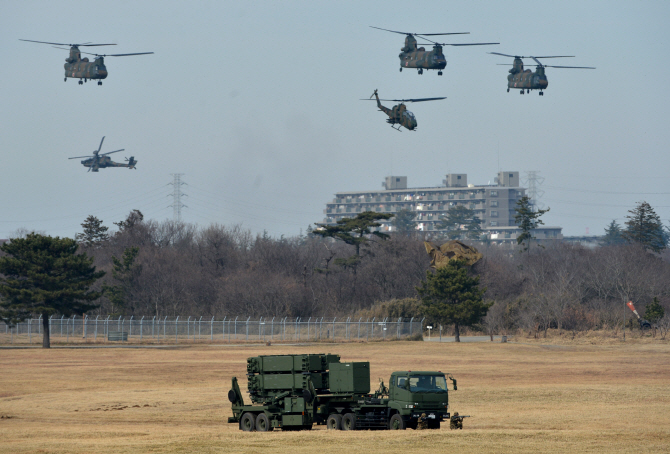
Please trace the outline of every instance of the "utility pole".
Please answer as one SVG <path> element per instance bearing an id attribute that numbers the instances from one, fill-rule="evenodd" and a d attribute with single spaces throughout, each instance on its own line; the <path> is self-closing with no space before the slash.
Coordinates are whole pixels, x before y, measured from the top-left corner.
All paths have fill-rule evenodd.
<path id="1" fill-rule="evenodd" d="M 181 208 L 188 207 L 181 203 L 181 196 L 188 196 L 181 192 L 181 186 L 187 184 L 181 181 L 181 176 L 185 174 L 181 173 L 176 173 L 171 175 L 173 176 L 173 182 L 168 184 L 173 186 L 173 193 L 168 195 L 173 197 L 173 203 L 167 207 L 173 207 L 173 219 L 176 223 L 181 221 Z"/>
<path id="2" fill-rule="evenodd" d="M 525 171 L 526 177 L 523 182 L 523 184 L 527 185 L 528 189 L 527 196 L 531 199 L 531 203 L 534 211 L 541 209 L 545 206 L 539 202 L 539 199 L 546 193 L 538 187 L 545 181 L 544 177 L 539 176 L 540 171 Z"/>

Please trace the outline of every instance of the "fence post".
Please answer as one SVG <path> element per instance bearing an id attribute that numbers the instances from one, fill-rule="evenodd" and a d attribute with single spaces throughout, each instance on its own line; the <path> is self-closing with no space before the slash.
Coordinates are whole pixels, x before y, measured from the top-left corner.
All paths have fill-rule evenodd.
<path id="1" fill-rule="evenodd" d="M 178 322 L 179 316 L 177 316 L 175 320 L 175 338 L 176 344 L 178 341 L 177 335 L 178 331 Z"/>
<path id="2" fill-rule="evenodd" d="M 97 335 L 98 321 L 99 315 L 97 315 L 95 321 L 94 336 L 94 340 L 97 340 Z"/>
<path id="3" fill-rule="evenodd" d="M 62 316 L 60 322 L 60 337 L 62 337 L 63 318 L 65 316 Z"/>
<path id="4" fill-rule="evenodd" d="M 237 321 L 239 316 L 236 316 L 235 321 L 235 329 L 234 327 L 235 333 L 234 333 L 235 335 L 235 341 L 237 338 Z"/>
<path id="5" fill-rule="evenodd" d="M 383 336 L 383 340 L 385 340 L 385 336 L 387 328 L 387 323 L 388 317 L 385 317 L 382 323 L 383 323 L 382 326 Z"/>
<path id="6" fill-rule="evenodd" d="M 349 327 L 350 317 L 347 317 L 345 328 L 345 339 L 349 340 Z"/>
<path id="7" fill-rule="evenodd" d="M 299 339 L 298 324 L 300 317 L 296 317 L 295 326 L 294 334 L 294 338 L 295 340 Z"/>
<path id="8" fill-rule="evenodd" d="M 271 337 L 270 341 L 274 340 L 273 339 L 274 327 L 274 317 L 275 319 L 274 315 L 271 321 Z"/>
<path id="9" fill-rule="evenodd" d="M 397 322 L 397 339 L 400 339 L 400 325 L 402 318 L 403 317 L 400 317 Z"/>
<path id="10" fill-rule="evenodd" d="M 423 332 L 423 323 L 425 319 L 425 317 L 423 317 L 420 323 L 420 332 Z"/>
<path id="11" fill-rule="evenodd" d="M 410 337 L 412 336 L 413 326 L 413 321 L 414 317 L 413 316 L 410 320 L 410 334 L 409 332 Z"/>
<path id="12" fill-rule="evenodd" d="M 166 326 L 167 316 L 165 316 L 164 321 L 164 334 L 163 339 L 166 339 Z"/>
<path id="13" fill-rule="evenodd" d="M 198 338 L 200 341 L 201 335 L 201 326 L 202 316 L 200 316 L 200 318 L 198 322 Z"/>
<path id="14" fill-rule="evenodd" d="M 30 318 L 28 324 L 29 343 L 30 345 L 31 341 L 31 332 L 32 318 Z"/>
<path id="15" fill-rule="evenodd" d="M 210 340 L 213 340 L 213 325 L 214 317 L 212 317 L 210 324 Z"/>
<path id="16" fill-rule="evenodd" d="M 131 317 L 129 321 L 129 337 L 132 336 L 132 323 L 134 315 L 132 316 Z"/>
<path id="17" fill-rule="evenodd" d="M 259 318 L 258 327 L 258 339 L 260 342 L 262 336 L 262 341 L 265 341 L 264 330 L 264 324 L 262 321 L 263 317 L 261 317 Z"/>
<path id="18" fill-rule="evenodd" d="M 142 341 L 143 335 L 143 321 L 144 317 L 143 315 L 140 321 L 140 342 Z"/>
<path id="19" fill-rule="evenodd" d="M 333 320 L 332 325 L 333 328 L 332 333 L 332 338 L 334 341 L 335 337 L 335 322 L 337 317 L 336 316 Z"/>
<path id="20" fill-rule="evenodd" d="M 374 325 L 376 317 L 373 317 L 371 324 L 372 337 L 374 341 Z"/>
<path id="21" fill-rule="evenodd" d="M 224 318 L 222 322 L 222 340 L 225 341 L 225 324 L 227 316 L 224 316 Z"/>
<path id="22" fill-rule="evenodd" d="M 38 334 L 42 334 L 41 329 L 42 323 L 41 318 L 42 320 L 42 315 L 40 315 L 38 319 Z"/>
<path id="23" fill-rule="evenodd" d="M 280 328 L 282 332 L 281 338 L 282 342 L 284 340 L 285 330 L 285 321 L 286 317 L 284 317 L 281 322 L 280 327 Z M 281 329 L 281 328 L 283 324 L 283 329 Z"/>
<path id="24" fill-rule="evenodd" d="M 248 341 L 249 325 L 249 321 L 251 317 L 249 316 L 246 321 L 246 335 L 245 340 Z"/>

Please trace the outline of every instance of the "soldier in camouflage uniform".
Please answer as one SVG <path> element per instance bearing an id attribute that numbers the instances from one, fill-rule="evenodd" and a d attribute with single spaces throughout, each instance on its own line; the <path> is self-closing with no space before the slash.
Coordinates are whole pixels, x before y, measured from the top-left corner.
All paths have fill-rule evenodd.
<path id="1" fill-rule="evenodd" d="M 454 430 L 455 429 L 462 429 L 463 427 L 463 418 L 459 416 L 459 412 L 455 412 L 453 416 L 450 419 L 450 429 Z"/>
<path id="2" fill-rule="evenodd" d="M 425 413 L 422 413 L 421 416 L 418 421 L 417 426 L 417 430 L 421 430 L 428 429 L 428 419 Z"/>

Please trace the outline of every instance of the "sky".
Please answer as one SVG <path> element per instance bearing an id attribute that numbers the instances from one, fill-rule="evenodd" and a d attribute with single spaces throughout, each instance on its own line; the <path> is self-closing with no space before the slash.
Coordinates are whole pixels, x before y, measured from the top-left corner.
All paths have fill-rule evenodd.
<path id="1" fill-rule="evenodd" d="M 408 176 L 408 187 L 440 186 L 447 173 L 467 173 L 469 184 L 491 184 L 498 171 L 537 171 L 544 180 L 541 186 L 545 225 L 563 227 L 564 236 L 599 235 L 613 219 L 623 226 L 627 213 L 643 200 L 651 204 L 666 225 L 670 225 L 669 37 L 670 2 L 662 1 L 336 1 L 20 1 L 6 0 L 0 7 L 1 66 L 0 70 L 0 238 L 9 238 L 20 229 L 41 231 L 54 236 L 73 237 L 89 214 L 111 227 L 135 208 L 154 221 L 173 219 L 171 174 L 182 173 L 182 220 L 189 223 L 235 225 L 276 236 L 296 236 L 324 218 L 325 206 L 338 191 L 379 190 L 386 175 Z M 404 36 L 377 30 L 370 26 L 415 33 L 468 32 L 472 34 L 442 37 L 447 43 L 500 42 L 497 46 L 445 47 L 448 64 L 442 77 L 433 72 L 398 71 Z M 67 51 L 18 39 L 68 43 L 118 43 L 113 47 L 88 48 L 110 53 L 156 52 L 152 55 L 105 58 L 109 74 L 102 86 L 63 79 Z M 509 58 L 486 54 L 573 55 L 577 58 L 543 61 L 547 64 L 597 67 L 592 70 L 547 68 L 548 86 L 543 97 L 506 90 Z M 376 88 L 382 98 L 448 97 L 441 101 L 409 104 L 419 123 L 416 131 L 395 132 L 368 98 Z M 89 173 L 73 156 L 90 155 L 105 135 L 102 153 L 122 148 L 126 151 L 111 155 L 116 161 L 134 155 L 138 169 L 111 168 Z"/>

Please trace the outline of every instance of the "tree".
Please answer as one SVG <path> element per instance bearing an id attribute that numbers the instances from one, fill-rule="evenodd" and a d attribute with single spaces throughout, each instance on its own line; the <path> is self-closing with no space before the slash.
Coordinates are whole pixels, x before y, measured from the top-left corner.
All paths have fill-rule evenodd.
<path id="1" fill-rule="evenodd" d="M 535 229 L 540 225 L 544 225 L 543 221 L 539 219 L 542 215 L 550 210 L 550 208 L 534 211 L 531 200 L 527 195 L 518 200 L 515 209 L 516 213 L 515 217 L 515 221 L 522 231 L 522 232 L 517 238 L 517 245 L 524 245 L 523 250 L 526 251 L 530 249 L 530 241 L 534 238 L 530 232 Z"/>
<path id="2" fill-rule="evenodd" d="M 483 297 L 486 289 L 479 289 L 479 276 L 468 276 L 468 270 L 464 261 L 460 260 L 452 260 L 444 267 L 438 269 L 434 272 L 428 271 L 426 277 L 421 286 L 416 288 L 422 300 L 422 311 L 428 317 L 439 323 L 446 324 L 454 324 L 456 342 L 460 342 L 460 326 L 472 326 L 480 322 L 481 318 L 485 316 L 489 308 L 493 303 L 484 302 Z"/>
<path id="3" fill-rule="evenodd" d="M 439 229 L 446 229 L 448 237 L 453 240 L 459 240 L 467 238 L 472 239 L 479 239 L 482 233 L 481 221 L 476 215 L 474 210 L 469 209 L 463 205 L 458 205 L 448 210 L 446 216 L 444 216 L 438 226 Z"/>
<path id="4" fill-rule="evenodd" d="M 647 202 L 642 202 L 634 209 L 629 211 L 630 215 L 627 214 L 626 229 L 623 233 L 623 237 L 628 241 L 638 243 L 644 246 L 644 248 L 652 251 L 658 253 L 667 248 L 667 246 L 664 229 L 659 217 Z"/>
<path id="5" fill-rule="evenodd" d="M 337 221 L 336 225 L 317 224 L 318 228 L 313 231 L 314 234 L 324 237 L 330 237 L 339 239 L 350 245 L 356 246 L 356 257 L 360 258 L 360 247 L 369 241 L 368 236 L 372 235 L 382 239 L 386 239 L 390 236 L 384 233 L 371 230 L 382 226 L 376 221 L 389 219 L 395 216 L 391 214 L 379 213 L 368 211 L 358 214 L 355 218 L 344 218 Z"/>
<path id="6" fill-rule="evenodd" d="M 100 293 L 88 290 L 105 272 L 96 270 L 92 264 L 94 259 L 84 254 L 76 254 L 78 246 L 74 239 L 45 236 L 40 234 L 32 233 L 23 238 L 15 238 L 4 244 L 0 248 L 7 255 L 0 258 L 0 318 L 6 323 L 11 325 L 22 321 L 34 315 L 41 315 L 43 326 L 43 348 L 50 348 L 49 316 L 55 314 L 70 316 L 74 314 L 80 315 L 99 306 L 91 302 L 99 298 Z"/>
<path id="7" fill-rule="evenodd" d="M 656 323 L 663 318 L 665 314 L 664 309 L 660 304 L 657 297 L 654 297 L 652 302 L 645 307 L 644 319 L 648 320 L 651 323 Z"/>
<path id="8" fill-rule="evenodd" d="M 136 265 L 135 261 L 139 253 L 139 247 L 131 247 L 125 249 L 121 260 L 112 255 L 112 275 L 119 283 L 119 285 L 111 286 L 104 283 L 102 288 L 105 295 L 112 304 L 112 313 L 114 313 L 114 304 L 118 308 L 122 308 L 126 306 L 129 297 L 135 283 L 142 269 L 141 265 Z"/>
<path id="9" fill-rule="evenodd" d="M 415 213 L 412 210 L 402 209 L 397 212 L 391 221 L 391 225 L 395 228 L 397 232 L 404 235 L 409 236 L 416 230 L 416 226 L 414 222 Z"/>
<path id="10" fill-rule="evenodd" d="M 75 240 L 86 247 L 94 247 L 99 248 L 103 243 L 109 239 L 108 231 L 108 227 L 102 225 L 102 220 L 90 214 L 81 225 L 84 231 L 75 235 Z"/>
<path id="11" fill-rule="evenodd" d="M 625 244 L 626 241 L 623 236 L 623 232 L 619 224 L 613 219 L 607 228 L 605 228 L 605 234 L 601 243 L 605 246 L 612 246 L 616 245 Z"/>

